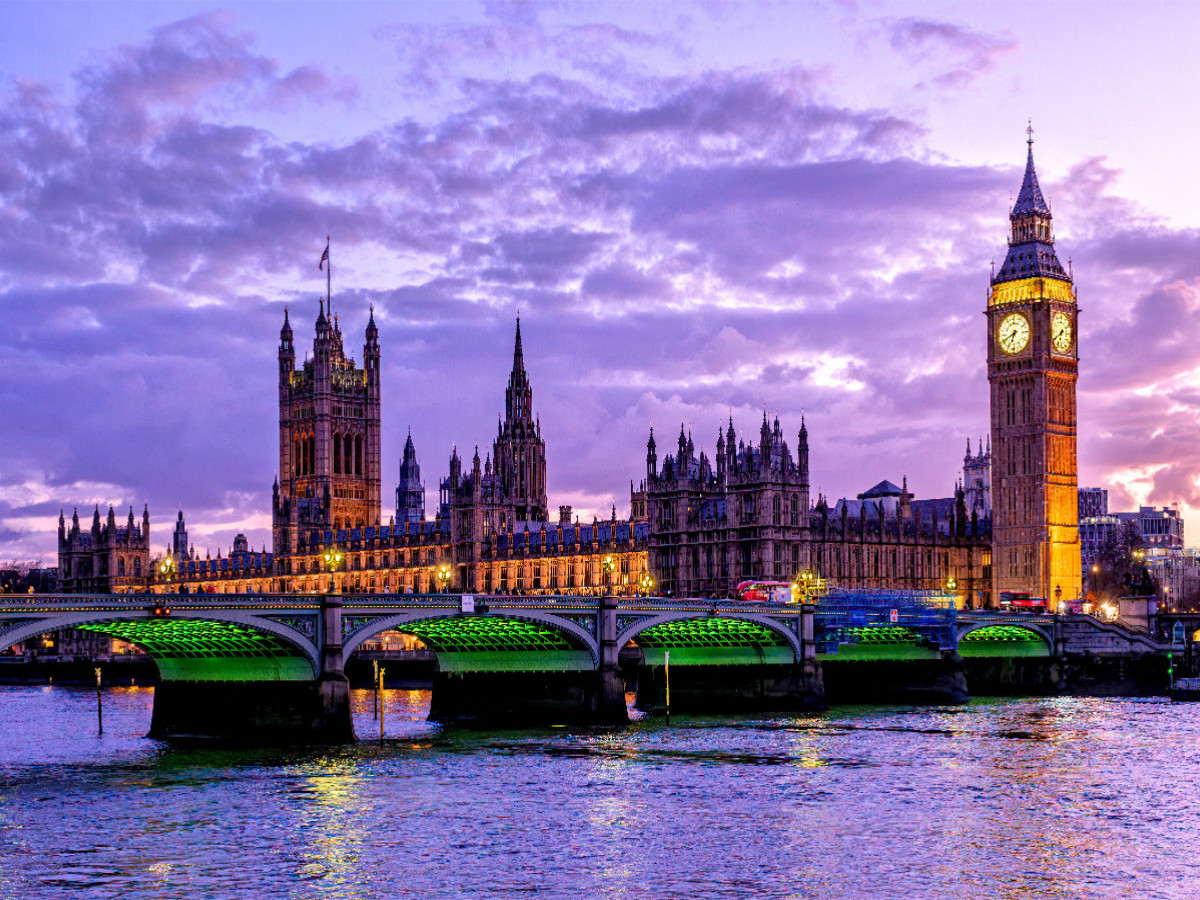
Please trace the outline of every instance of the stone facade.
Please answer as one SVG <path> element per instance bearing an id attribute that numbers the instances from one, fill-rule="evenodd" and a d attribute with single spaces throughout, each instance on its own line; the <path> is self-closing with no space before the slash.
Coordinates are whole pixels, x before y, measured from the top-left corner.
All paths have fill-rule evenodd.
<path id="1" fill-rule="evenodd" d="M 802 420 L 794 457 L 777 420 L 769 424 L 764 413 L 757 445 L 738 441 L 731 419 L 724 433 L 719 431 L 715 466 L 681 427 L 676 450 L 659 465 L 653 431 L 647 445 L 647 476 L 633 502 L 644 502 L 649 524 L 649 566 L 664 592 L 678 596 L 733 597 L 739 581 L 759 579 L 793 581 L 804 569 L 828 583 L 846 587 L 886 589 L 945 590 L 951 578 L 963 604 L 982 605 L 990 590 L 990 542 L 987 523 L 968 513 L 961 488 L 947 519 L 940 523 L 936 512 L 924 521 L 906 488 L 883 482 L 853 501 L 840 501 L 833 515 L 823 497 L 810 510 L 808 430 Z"/>
<path id="2" fill-rule="evenodd" d="M 114 508 L 110 507 L 105 522 L 101 521 L 99 507 L 95 508 L 91 530 L 81 530 L 77 510 L 73 514 L 69 529 L 61 511 L 58 530 L 59 590 L 65 593 L 112 593 L 145 588 L 151 576 L 148 508 L 144 509 L 140 525 L 136 524 L 131 506 L 126 524 L 122 527 L 117 525 Z"/>
<path id="3" fill-rule="evenodd" d="M 340 530 L 378 526 L 381 508 L 380 396 L 378 331 L 371 312 L 365 334 L 362 368 L 346 355 L 337 317 L 327 318 L 323 302 L 317 319 L 313 353 L 297 370 L 293 334 L 286 310 L 279 345 L 279 477 L 273 489 L 273 545 L 275 557 L 286 558 L 296 552 L 300 533 L 313 530 Z"/>

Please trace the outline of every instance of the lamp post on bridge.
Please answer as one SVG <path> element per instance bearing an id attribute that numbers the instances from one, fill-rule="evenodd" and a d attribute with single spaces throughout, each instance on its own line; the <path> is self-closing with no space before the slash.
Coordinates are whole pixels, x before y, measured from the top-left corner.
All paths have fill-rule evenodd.
<path id="1" fill-rule="evenodd" d="M 654 580 L 648 571 L 643 573 L 639 581 L 639 585 L 643 596 L 650 596 L 654 586 Z"/>
<path id="2" fill-rule="evenodd" d="M 613 596 L 613 586 L 612 582 L 613 576 L 613 572 L 615 568 L 615 562 L 612 555 L 608 554 L 602 559 L 602 569 L 605 575 L 606 589 L 606 595 Z"/>
<path id="3" fill-rule="evenodd" d="M 337 547 L 330 547 L 325 552 L 323 558 L 326 569 L 329 573 L 330 581 L 330 588 L 328 593 L 333 593 L 335 573 L 341 565 L 344 556 Z"/>
<path id="4" fill-rule="evenodd" d="M 158 568 L 161 582 L 170 582 L 173 578 L 176 566 L 173 557 L 168 556 L 163 559 Z"/>
<path id="5" fill-rule="evenodd" d="M 797 585 L 799 589 L 800 595 L 799 599 L 801 603 L 808 603 L 813 585 L 816 577 L 814 572 L 810 569 L 806 568 L 797 575 Z"/>
<path id="6" fill-rule="evenodd" d="M 447 593 L 448 585 L 451 579 L 451 570 L 448 564 L 442 563 L 436 571 L 436 576 L 439 586 L 439 591 L 443 593 Z"/>

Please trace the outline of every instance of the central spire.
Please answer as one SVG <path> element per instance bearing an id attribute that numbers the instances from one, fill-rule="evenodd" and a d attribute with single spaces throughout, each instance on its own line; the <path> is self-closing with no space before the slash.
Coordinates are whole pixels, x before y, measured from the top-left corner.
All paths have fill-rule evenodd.
<path id="1" fill-rule="evenodd" d="M 992 278 L 992 284 L 1017 281 L 1030 278 L 1049 278 L 1070 282 L 1071 278 L 1061 265 L 1055 251 L 1051 209 L 1042 192 L 1038 180 L 1032 152 L 1033 130 L 1031 124 L 1027 128 L 1027 161 L 1021 188 L 1010 214 L 1011 230 L 1006 258 Z"/>
<path id="2" fill-rule="evenodd" d="M 515 341 L 513 359 L 513 374 L 519 372 L 524 373 L 523 351 L 520 324 L 520 317 L 518 312 L 516 322 Z"/>
<path id="3" fill-rule="evenodd" d="M 1022 185 L 1015 204 L 1011 212 L 1010 219 L 1034 213 L 1050 217 L 1051 211 L 1042 193 L 1037 177 L 1032 153 L 1033 139 L 1033 130 L 1031 124 L 1027 128 L 1028 139 L 1027 162 Z"/>

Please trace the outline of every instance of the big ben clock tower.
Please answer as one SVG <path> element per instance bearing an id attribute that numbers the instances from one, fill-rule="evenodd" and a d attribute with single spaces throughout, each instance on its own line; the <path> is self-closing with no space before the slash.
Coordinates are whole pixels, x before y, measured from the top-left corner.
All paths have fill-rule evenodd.
<path id="1" fill-rule="evenodd" d="M 992 445 L 993 529 L 992 578 L 994 603 L 1001 591 L 1025 591 L 1053 603 L 1077 598 L 1082 588 L 1078 522 L 1076 430 L 1076 383 L 1078 376 L 1077 304 L 1072 275 L 1063 269 L 1055 251 L 1051 211 L 1038 185 L 1032 154 L 1032 131 L 1030 127 L 1027 164 L 1021 189 L 1010 215 L 1011 231 L 1006 259 L 991 281 L 987 310 Z"/>

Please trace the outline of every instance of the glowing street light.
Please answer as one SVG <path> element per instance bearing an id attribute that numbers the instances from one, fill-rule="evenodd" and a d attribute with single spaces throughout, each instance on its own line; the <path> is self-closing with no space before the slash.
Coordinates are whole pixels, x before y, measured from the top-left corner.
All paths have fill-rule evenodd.
<path id="1" fill-rule="evenodd" d="M 443 593 L 447 591 L 448 585 L 451 579 L 451 570 L 448 564 L 443 563 L 436 571 L 436 576 L 439 586 L 439 590 Z"/>
<path id="2" fill-rule="evenodd" d="M 604 557 L 602 561 L 602 569 L 604 573 L 607 589 L 607 593 L 611 595 L 613 591 L 612 578 L 612 574 L 615 568 L 615 561 L 612 555 L 610 554 Z"/>
<path id="3" fill-rule="evenodd" d="M 648 571 L 643 573 L 639 581 L 639 585 L 642 593 L 645 596 L 649 596 L 654 588 L 654 580 Z"/>
<path id="4" fill-rule="evenodd" d="M 333 573 L 340 567 L 344 556 L 335 546 L 327 549 L 323 556 L 324 563 L 326 568 L 330 573 L 330 593 L 334 588 L 334 582 Z"/>
<path id="5" fill-rule="evenodd" d="M 807 602 L 816 577 L 814 572 L 810 569 L 806 567 L 797 577 L 802 602 Z"/>

